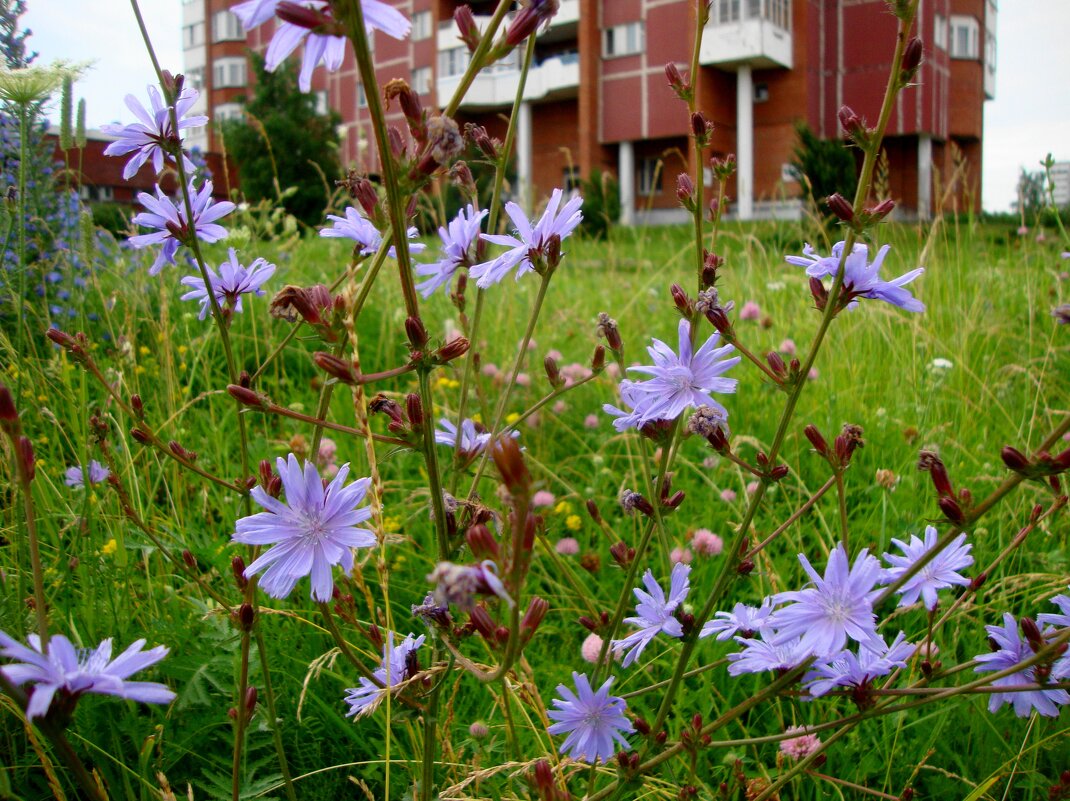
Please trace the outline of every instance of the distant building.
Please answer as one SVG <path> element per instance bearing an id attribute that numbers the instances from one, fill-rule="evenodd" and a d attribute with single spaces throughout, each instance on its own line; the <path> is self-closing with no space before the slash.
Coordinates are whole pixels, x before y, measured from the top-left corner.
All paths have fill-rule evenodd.
<path id="1" fill-rule="evenodd" d="M 1070 204 L 1070 161 L 1056 162 L 1052 167 L 1050 173 L 1051 187 L 1053 194 L 1054 205 L 1060 209 L 1067 208 Z"/>
<path id="2" fill-rule="evenodd" d="M 663 70 L 669 61 L 686 71 L 696 24 L 694 0 L 563 0 L 548 30 L 539 36 L 518 119 L 517 194 L 529 203 L 600 168 L 619 177 L 624 222 L 673 220 L 682 216 L 674 192 L 676 175 L 694 163 L 686 106 L 671 93 Z M 741 218 L 798 215 L 800 188 L 787 168 L 796 140 L 794 124 L 801 119 L 823 138 L 841 138 L 836 111 L 846 103 L 874 124 L 888 76 L 897 25 L 884 0 L 712 0 L 709 22 L 701 33 L 699 104 L 715 125 L 712 145 L 703 158 L 736 154 L 739 172 L 729 189 L 732 213 Z M 917 85 L 900 97 L 886 133 L 890 193 L 906 215 L 928 216 L 942 199 L 951 207 L 980 209 L 983 102 L 995 94 L 996 0 L 930 0 L 921 4 L 916 30 L 926 46 Z M 373 42 L 378 82 L 405 77 L 429 108 L 447 103 L 470 60 L 452 21 L 458 0 L 389 0 L 414 23 L 411 38 L 400 42 L 376 33 Z M 224 0 L 184 0 L 186 75 L 203 90 L 202 109 L 216 121 L 242 113 L 234 98 L 248 89 L 243 49 L 265 50 L 273 31 L 271 22 L 249 33 L 244 42 Z M 322 106 L 336 109 L 343 117 L 343 161 L 375 173 L 377 162 L 364 93 L 351 52 L 339 73 L 316 70 L 313 87 Z M 484 124 L 493 135 L 502 136 L 519 79 L 516 54 L 477 76 L 457 114 L 458 121 Z M 492 0 L 469 0 L 482 28 L 497 4 Z M 203 143 L 217 149 L 214 132 Z M 390 121 L 401 123 L 396 107 Z"/>

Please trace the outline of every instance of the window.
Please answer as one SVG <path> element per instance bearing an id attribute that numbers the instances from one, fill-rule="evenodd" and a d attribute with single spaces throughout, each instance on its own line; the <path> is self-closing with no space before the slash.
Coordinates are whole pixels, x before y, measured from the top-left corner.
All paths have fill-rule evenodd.
<path id="1" fill-rule="evenodd" d="M 738 22 L 740 19 L 740 0 L 718 0 L 716 19 L 719 24 L 726 24 L 732 22 Z"/>
<path id="2" fill-rule="evenodd" d="M 582 180 L 578 166 L 572 165 L 564 168 L 563 172 L 562 185 L 566 194 L 570 194 L 575 191 L 582 190 Z"/>
<path id="3" fill-rule="evenodd" d="M 934 18 L 934 25 L 933 40 L 935 47 L 945 51 L 948 49 L 948 23 L 946 18 L 938 14 Z"/>
<path id="4" fill-rule="evenodd" d="M 467 69 L 470 59 L 470 55 L 466 47 L 463 46 L 440 51 L 438 65 L 439 71 L 439 75 L 443 77 L 448 77 L 460 75 Z"/>
<path id="5" fill-rule="evenodd" d="M 430 93 L 431 87 L 431 67 L 420 67 L 412 70 L 412 82 L 411 87 L 417 95 L 422 95 Z"/>
<path id="6" fill-rule="evenodd" d="M 643 22 L 633 22 L 608 28 L 603 31 L 603 57 L 610 58 L 634 54 L 642 52 L 645 46 L 644 26 Z"/>
<path id="7" fill-rule="evenodd" d="M 205 26 L 203 21 L 183 26 L 183 45 L 184 49 L 189 49 L 203 45 L 205 41 Z"/>
<path id="8" fill-rule="evenodd" d="M 315 109 L 317 114 L 323 116 L 327 115 L 329 111 L 328 94 L 326 90 L 320 90 L 315 92 Z"/>
<path id="9" fill-rule="evenodd" d="M 230 120 L 241 120 L 244 116 L 242 104 L 237 103 L 227 103 L 216 106 L 213 110 L 213 120 L 217 123 L 221 123 Z"/>
<path id="10" fill-rule="evenodd" d="M 367 108 L 368 104 L 367 97 L 362 83 L 357 83 L 356 87 L 357 91 L 357 104 L 358 108 Z"/>
<path id="11" fill-rule="evenodd" d="M 82 200 L 89 201 L 112 201 L 114 197 L 113 187 L 109 186 L 94 186 L 83 184 L 79 188 L 79 195 Z"/>
<path id="12" fill-rule="evenodd" d="M 185 85 L 199 91 L 204 87 L 204 67 L 194 67 L 185 71 Z"/>
<path id="13" fill-rule="evenodd" d="M 234 41 L 244 41 L 245 35 L 241 25 L 237 17 L 229 11 L 221 11 L 213 14 L 213 42 Z"/>
<path id="14" fill-rule="evenodd" d="M 661 194 L 661 159 L 654 157 L 648 157 L 640 160 L 637 175 L 637 191 L 639 195 L 648 196 Z"/>
<path id="15" fill-rule="evenodd" d="M 979 59 L 980 55 L 979 30 L 978 20 L 974 16 L 960 15 L 953 15 L 950 19 L 950 54 L 953 59 Z"/>
<path id="16" fill-rule="evenodd" d="M 418 41 L 430 38 L 432 34 L 432 16 L 430 11 L 423 11 L 413 15 L 411 27 L 411 41 Z"/>
<path id="17" fill-rule="evenodd" d="M 213 64 L 213 80 L 214 88 L 241 87 L 246 86 L 246 62 L 244 57 L 225 57 L 216 60 Z"/>

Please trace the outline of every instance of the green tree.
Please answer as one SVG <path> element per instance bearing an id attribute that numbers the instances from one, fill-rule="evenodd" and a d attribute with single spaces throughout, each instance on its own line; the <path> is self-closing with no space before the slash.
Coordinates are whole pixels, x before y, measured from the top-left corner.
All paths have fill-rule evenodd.
<path id="1" fill-rule="evenodd" d="M 309 225 L 322 223 L 331 183 L 340 176 L 337 127 L 341 120 L 334 110 L 327 115 L 317 114 L 315 96 L 298 90 L 295 68 L 283 64 L 274 73 L 265 71 L 263 57 L 252 52 L 250 59 L 256 78 L 252 99 L 244 99 L 247 119 L 225 121 L 222 125 L 227 151 L 238 166 L 241 188 L 248 201 L 273 200 L 292 186 L 296 191 L 286 194 L 281 201 L 291 215 Z"/>
<path id="2" fill-rule="evenodd" d="M 857 184 L 857 170 L 854 156 L 840 140 L 822 140 L 802 121 L 795 124 L 798 140 L 793 152 L 793 158 L 790 164 L 792 170 L 803 187 L 804 197 L 807 196 L 824 211 L 824 199 L 837 192 L 850 200 L 854 197 Z"/>

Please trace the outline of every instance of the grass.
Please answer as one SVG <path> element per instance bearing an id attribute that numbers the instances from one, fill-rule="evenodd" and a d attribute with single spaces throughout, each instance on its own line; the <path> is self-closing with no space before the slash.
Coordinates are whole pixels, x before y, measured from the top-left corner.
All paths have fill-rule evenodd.
<path id="1" fill-rule="evenodd" d="M 880 234 L 893 248 L 884 271 L 896 275 L 915 266 L 924 247 L 926 274 L 914 285 L 929 309 L 920 316 L 869 301 L 836 319 L 799 406 L 782 456 L 792 472 L 768 496 L 755 522 L 755 536 L 768 534 L 829 477 L 801 431 L 812 422 L 831 440 L 846 422 L 863 426 L 865 441 L 846 476 L 852 550 L 868 545 L 875 552 L 941 518 L 927 476 L 914 470 L 920 446 L 937 445 L 955 483 L 982 498 L 1007 475 L 998 453 L 1008 443 L 1029 452 L 1070 409 L 1070 344 L 1048 312 L 1068 294 L 1054 248 L 1001 240 L 1000 231 L 949 223 L 931 234 L 910 226 L 886 226 Z M 230 564 L 237 497 L 179 469 L 129 437 L 133 422 L 65 354 L 37 345 L 38 358 L 13 352 L 11 328 L 4 328 L 0 356 L 39 460 L 34 492 L 41 527 L 51 625 L 87 646 L 111 635 L 119 647 L 143 636 L 172 650 L 155 674 L 180 694 L 167 710 L 90 697 L 79 705 L 71 741 L 102 776 L 114 798 L 158 798 L 162 772 L 181 796 L 188 783 L 197 799 L 229 797 L 232 698 L 237 676 L 238 631 L 196 584 L 179 574 L 122 515 L 115 494 L 103 487 L 74 492 L 62 484 L 66 466 L 99 457 L 91 444 L 90 415 L 104 419 L 137 513 L 173 548 L 190 550 L 208 584 L 237 599 Z M 604 374 L 521 430 L 529 470 L 562 505 L 549 510 L 526 592 L 547 598 L 551 608 L 508 688 L 519 742 L 507 741 L 499 685 L 485 687 L 458 671 L 447 673 L 439 774 L 443 787 L 465 784 L 446 798 L 527 798 L 519 766 L 557 751 L 541 719 L 557 684 L 582 669 L 580 615 L 613 608 L 624 578 L 608 553 L 609 540 L 583 511 L 593 498 L 614 534 L 634 545 L 641 522 L 623 515 L 615 502 L 622 488 L 642 489 L 644 468 L 635 434 L 617 435 L 600 405 L 615 401 L 613 378 Z M 87 330 L 95 358 L 122 397 L 138 393 L 158 434 L 198 453 L 198 464 L 228 479 L 240 473 L 234 404 L 224 391 L 226 369 L 216 331 L 180 295 L 175 269 L 150 279 L 140 255 L 125 251 L 89 286 L 81 318 L 65 328 Z M 832 748 L 821 773 L 896 797 L 910 784 L 921 798 L 1042 798 L 1065 766 L 1067 721 L 987 713 L 987 696 L 973 695 L 865 722 Z M 527 361 L 531 387 L 516 389 L 508 411 L 520 413 L 547 391 L 541 357 L 558 349 L 563 363 L 588 363 L 596 343 L 595 316 L 606 310 L 620 323 L 628 362 L 645 362 L 649 337 L 676 338 L 669 283 L 694 284 L 693 252 L 683 228 L 615 230 L 608 243 L 570 239 Z M 334 653 L 303 582 L 287 602 L 261 597 L 281 731 L 300 798 L 384 797 L 385 709 L 355 723 L 344 718 L 343 693 L 357 678 Z M 759 355 L 792 338 L 802 354 L 818 324 L 802 271 L 782 261 L 802 248 L 795 226 L 761 223 L 727 227 L 718 245 L 726 261 L 721 297 L 760 304 L 763 319 L 737 326 L 746 346 Z M 1066 514 L 1043 523 L 936 638 L 945 667 L 985 651 L 984 627 L 1005 611 L 1034 616 L 1068 581 Z M 420 456 L 383 447 L 378 454 L 385 486 L 391 613 L 400 632 L 422 632 L 408 610 L 424 596 L 436 557 Z M 649 561 L 659 579 L 669 572 L 668 549 L 685 546 L 693 529 L 730 532 L 745 512 L 747 475 L 693 438 L 684 443 L 672 483 L 688 496 Z M 751 600 L 804 582 L 797 552 L 821 562 L 840 534 L 835 496 L 830 493 L 761 556 L 753 575 L 736 583 L 731 600 Z M 669 761 L 633 797 L 675 798 L 680 785 L 695 782 L 709 795 L 740 766 L 749 779 L 774 777 L 784 768 L 775 744 L 729 748 L 713 746 L 689 772 L 686 760 Z M 7 458 L 2 475 L 0 629 L 20 635 L 31 625 L 29 563 Z M 387 370 L 407 359 L 400 293 L 388 262 L 359 321 L 362 369 Z M 784 396 L 744 361 L 738 394 L 728 400 L 736 452 L 751 460 L 773 437 Z M 484 364 L 511 365 L 538 284 L 531 277 L 490 290 L 480 347 Z M 283 247 L 241 239 L 243 256 L 264 255 L 280 265 L 268 289 L 334 280 L 344 269 L 347 248 L 316 238 Z M 309 356 L 323 346 L 305 329 L 265 373 L 258 386 L 278 402 L 313 415 L 321 379 Z M 0 798 L 51 798 L 46 771 L 11 708 L 3 708 Z M 806 702 L 785 695 L 727 727 L 714 741 L 780 733 L 786 726 L 833 720 L 854 710 L 847 698 Z M 761 689 L 768 677 L 730 678 L 720 667 L 687 680 L 669 725 L 675 733 L 696 711 L 708 720 Z M 1008 544 L 1049 492 L 1028 483 L 984 518 L 971 534 L 977 564 L 986 564 Z M 266 315 L 267 299 L 252 299 L 232 324 L 233 347 L 252 373 L 291 327 Z M 390 708 L 391 798 L 408 798 L 421 751 L 421 725 L 396 702 Z M 243 797 L 283 798 L 263 703 L 249 731 Z M 283 456 L 311 438 L 311 426 L 247 411 L 253 460 Z M 615 692 L 630 694 L 669 677 L 678 642 L 655 640 L 638 667 L 619 671 Z M 361 620 L 385 621 L 379 576 L 366 553 L 364 567 L 347 586 Z M 794 779 L 784 798 L 866 797 L 824 778 Z M 461 362 L 436 374 L 436 414 L 449 416 L 456 405 Z M 920 611 L 886 611 L 886 630 L 922 640 L 926 622 Z M 424 305 L 433 339 L 457 323 L 457 311 L 440 295 Z M 714 578 L 717 560 L 695 556 L 691 599 L 701 599 Z M 363 442 L 331 434 L 357 476 L 367 474 Z M 481 375 L 474 408 L 489 422 L 498 387 Z M 338 391 L 331 402 L 331 419 L 356 424 L 350 393 Z M 734 647 L 709 640 L 699 645 L 697 666 L 719 660 Z M 652 717 L 661 696 L 655 691 L 629 699 L 630 712 Z M 577 537 L 581 556 L 557 557 L 551 547 L 562 536 Z M 372 390 L 404 394 L 415 384 L 402 376 Z M 354 631 L 349 640 L 370 663 L 378 657 Z M 477 638 L 463 646 L 472 658 L 492 660 Z M 573 797 L 582 796 L 587 774 L 570 770 Z M 878 468 L 898 476 L 894 491 L 876 484 Z M 468 733 L 476 720 L 490 728 L 485 739 Z M 486 502 L 498 505 L 490 481 L 480 487 Z M 250 683 L 264 687 L 256 658 Z"/>

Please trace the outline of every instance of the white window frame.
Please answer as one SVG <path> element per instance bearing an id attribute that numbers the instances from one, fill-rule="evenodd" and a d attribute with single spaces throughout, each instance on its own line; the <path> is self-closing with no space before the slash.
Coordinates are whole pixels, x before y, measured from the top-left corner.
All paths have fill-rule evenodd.
<path id="1" fill-rule="evenodd" d="M 183 49 L 187 50 L 203 46 L 205 43 L 205 24 L 203 20 L 183 26 Z"/>
<path id="2" fill-rule="evenodd" d="M 418 41 L 425 40 L 431 37 L 433 32 L 433 23 L 431 11 L 424 11 L 413 14 L 411 22 L 411 32 L 410 37 L 411 41 Z"/>
<path id="3" fill-rule="evenodd" d="M 949 51 L 951 59 L 972 60 L 980 60 L 981 56 L 980 41 L 980 23 L 977 18 L 971 15 L 951 15 L 949 26 Z"/>
<path id="4" fill-rule="evenodd" d="M 356 86 L 357 100 L 357 105 L 358 109 L 368 108 L 367 96 L 362 82 L 357 82 Z"/>
<path id="5" fill-rule="evenodd" d="M 213 65 L 213 88 L 220 88 L 243 87 L 247 85 L 247 66 L 245 56 L 227 56 L 214 60 Z"/>
<path id="6" fill-rule="evenodd" d="M 464 74 L 470 62 L 470 54 L 467 47 L 460 46 L 439 51 L 438 56 L 438 76 L 443 77 L 450 77 Z"/>
<path id="7" fill-rule="evenodd" d="M 934 15 L 933 38 L 933 42 L 935 47 L 946 52 L 949 46 L 948 39 L 948 22 L 947 18 L 939 14 Z"/>
<path id="8" fill-rule="evenodd" d="M 637 195 L 645 197 L 655 196 L 662 193 L 662 182 L 664 167 L 660 163 L 660 158 L 655 156 L 641 158 L 636 165 L 636 179 L 635 183 Z"/>
<path id="9" fill-rule="evenodd" d="M 321 116 L 325 116 L 329 113 L 330 109 L 327 90 L 319 90 L 314 93 L 316 113 Z"/>
<path id="10" fill-rule="evenodd" d="M 191 67 L 184 72 L 185 82 L 185 86 L 192 88 L 197 91 L 201 91 L 204 85 L 204 77 L 205 69 L 203 65 L 198 67 Z"/>
<path id="11" fill-rule="evenodd" d="M 414 68 L 411 73 L 411 89 L 418 95 L 425 95 L 431 93 L 432 71 L 430 67 L 425 66 Z"/>
<path id="12" fill-rule="evenodd" d="M 645 49 L 645 24 L 641 21 L 635 21 L 603 29 L 602 41 L 603 45 L 603 58 L 617 58 L 642 53 Z"/>
<path id="13" fill-rule="evenodd" d="M 216 123 L 221 123 L 230 120 L 239 120 L 244 118 L 244 108 L 242 104 L 238 103 L 224 103 L 218 105 L 213 108 L 212 121 Z"/>
<path id="14" fill-rule="evenodd" d="M 244 41 L 246 37 L 242 26 L 237 16 L 227 10 L 214 12 L 212 20 L 213 43 L 228 41 Z"/>

